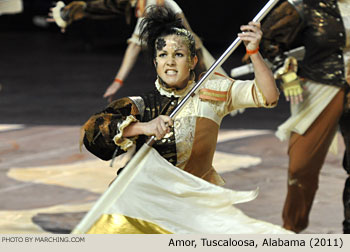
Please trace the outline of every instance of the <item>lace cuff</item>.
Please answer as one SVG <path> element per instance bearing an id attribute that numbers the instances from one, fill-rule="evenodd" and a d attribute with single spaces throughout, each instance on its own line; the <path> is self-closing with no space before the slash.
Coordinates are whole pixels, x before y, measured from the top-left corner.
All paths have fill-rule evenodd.
<path id="1" fill-rule="evenodd" d="M 122 136 L 123 134 L 124 129 L 132 123 L 138 121 L 134 116 L 130 115 L 119 125 L 118 129 L 119 133 L 118 134 L 114 136 L 113 140 L 116 145 L 120 146 L 121 149 L 125 151 L 127 151 L 134 143 L 132 139 L 126 138 Z"/>
<path id="2" fill-rule="evenodd" d="M 276 107 L 277 103 L 278 103 L 278 99 L 274 102 L 270 104 L 267 103 L 266 97 L 265 97 L 260 89 L 260 88 L 256 82 L 256 80 L 254 80 L 254 84 L 252 88 L 252 93 L 255 104 L 256 102 L 257 107 L 261 107 L 270 108 Z"/>

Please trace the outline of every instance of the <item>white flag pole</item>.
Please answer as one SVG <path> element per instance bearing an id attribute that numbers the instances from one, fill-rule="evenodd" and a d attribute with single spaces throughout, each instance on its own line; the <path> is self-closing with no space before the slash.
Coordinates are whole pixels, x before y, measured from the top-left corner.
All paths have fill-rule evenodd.
<path id="1" fill-rule="evenodd" d="M 145 144 L 142 147 L 129 162 L 118 177 L 97 201 L 89 212 L 84 217 L 71 233 L 74 234 L 79 234 L 86 233 L 104 212 L 115 202 L 125 189 L 134 176 L 138 173 L 137 165 L 141 162 L 145 155 L 147 155 L 151 147 L 155 140 L 155 137 L 151 137 L 149 141 Z M 216 60 L 206 73 L 200 80 L 189 92 L 170 115 L 173 119 L 176 115 L 200 86 L 205 81 L 214 73 L 214 70 L 221 66 L 225 60 L 229 57 L 242 41 L 237 37 L 232 44 L 228 48 L 218 60 Z M 260 11 L 252 21 L 258 22 L 262 20 L 275 5 L 280 0 L 270 0 Z"/>

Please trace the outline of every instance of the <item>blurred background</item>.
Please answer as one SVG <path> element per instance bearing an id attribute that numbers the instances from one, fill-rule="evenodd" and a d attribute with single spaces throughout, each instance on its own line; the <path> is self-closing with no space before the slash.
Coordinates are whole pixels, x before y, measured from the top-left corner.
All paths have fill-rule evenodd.
<path id="1" fill-rule="evenodd" d="M 75 22 L 67 28 L 66 33 L 62 34 L 56 24 L 45 22 L 50 7 L 54 5 L 51 0 L 23 0 L 23 12 L 16 14 L 0 14 L 0 123 L 49 124 L 81 124 L 93 113 L 102 109 L 108 103 L 102 97 L 105 90 L 112 81 L 121 63 L 124 51 L 127 45 L 126 40 L 131 36 L 136 19 L 132 20 L 131 25 L 126 24 L 124 17 L 118 17 L 108 20 L 93 20 L 85 19 Z M 235 2 L 220 0 L 214 2 L 203 1 L 176 0 L 183 10 L 192 28 L 203 40 L 204 44 L 214 57 L 219 57 L 233 41 L 239 31 L 239 26 L 246 23 L 254 17 L 267 1 L 259 0 L 246 0 L 242 2 Z M 282 98 L 278 108 L 271 110 L 260 109 L 258 113 L 248 109 L 245 113 L 234 118 L 227 117 L 224 121 L 223 127 L 247 128 L 276 128 L 278 124 L 288 117 L 288 107 L 284 102 Z M 155 72 L 145 54 L 141 54 L 136 65 L 127 79 L 124 86 L 117 94 L 117 98 L 137 94 L 152 88 L 155 76 Z M 222 66 L 229 75 L 231 68 L 241 66 L 241 60 L 245 48 L 241 45 Z M 244 76 L 241 78 L 252 78 L 252 76 Z M 66 0 L 66 4 L 72 1 Z"/>

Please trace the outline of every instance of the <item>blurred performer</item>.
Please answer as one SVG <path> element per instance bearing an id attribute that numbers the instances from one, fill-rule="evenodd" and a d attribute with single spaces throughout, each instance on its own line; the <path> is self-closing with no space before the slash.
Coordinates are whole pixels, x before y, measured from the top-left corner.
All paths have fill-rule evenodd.
<path id="1" fill-rule="evenodd" d="M 289 0 L 283 2 L 271 12 L 262 25 L 264 35 L 261 45 L 262 54 L 277 65 L 283 64 L 274 75 L 282 80 L 282 87 L 287 100 L 291 101 L 291 117 L 279 127 L 276 135 L 282 140 L 289 139 L 289 150 L 288 191 L 284 205 L 283 214 L 284 227 L 299 233 L 308 226 L 309 215 L 318 185 L 319 174 L 329 148 L 339 125 L 346 147 L 343 162 L 343 166 L 347 173 L 350 174 L 350 96 L 349 92 L 350 74 L 350 0 L 329 0 L 325 1 L 309 0 Z M 350 233 L 350 177 L 346 180 L 343 197 L 345 219 L 343 223 L 343 233 Z M 297 63 L 295 59 L 283 57 L 283 52 L 292 49 L 291 46 L 303 45 L 305 49 L 305 57 Z"/>
<path id="2" fill-rule="evenodd" d="M 22 0 L 0 0 L 0 15 L 5 14 L 14 14 L 21 13 L 23 10 L 23 5 Z"/>
<path id="3" fill-rule="evenodd" d="M 207 70 L 214 61 L 213 57 L 209 53 L 204 47 L 199 37 L 191 30 L 190 26 L 181 9 L 174 0 L 94 0 L 92 1 L 74 1 L 66 6 L 61 2 L 52 10 L 53 19 L 62 29 L 62 31 L 70 24 L 75 21 L 84 18 L 96 18 L 94 19 L 112 17 L 116 15 L 124 15 L 127 23 L 130 23 L 131 17 L 133 14 L 133 10 L 138 19 L 133 34 L 128 40 L 128 45 L 121 65 L 113 81 L 104 93 L 103 97 L 108 99 L 109 103 L 111 101 L 116 93 L 122 86 L 124 82 L 134 65 L 141 50 L 141 41 L 139 40 L 140 32 L 140 24 L 143 19 L 144 12 L 148 5 L 153 5 L 164 6 L 172 10 L 180 18 L 181 18 L 186 28 L 193 33 L 196 41 L 196 48 L 199 61 L 195 70 L 197 79 L 201 73 Z M 221 68 L 220 73 L 226 74 Z"/>

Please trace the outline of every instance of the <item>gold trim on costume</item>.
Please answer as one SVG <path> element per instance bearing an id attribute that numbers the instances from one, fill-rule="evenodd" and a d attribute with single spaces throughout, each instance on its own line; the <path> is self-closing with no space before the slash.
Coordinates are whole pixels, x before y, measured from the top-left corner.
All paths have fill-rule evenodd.
<path id="1" fill-rule="evenodd" d="M 143 220 L 122 215 L 118 214 L 103 214 L 88 231 L 87 234 L 170 234 L 172 233 L 162 228 L 155 224 Z"/>
<path id="2" fill-rule="evenodd" d="M 210 89 L 204 88 L 203 87 L 200 91 L 200 99 L 208 100 L 219 101 L 226 101 L 227 97 L 227 91 L 218 91 Z"/>

